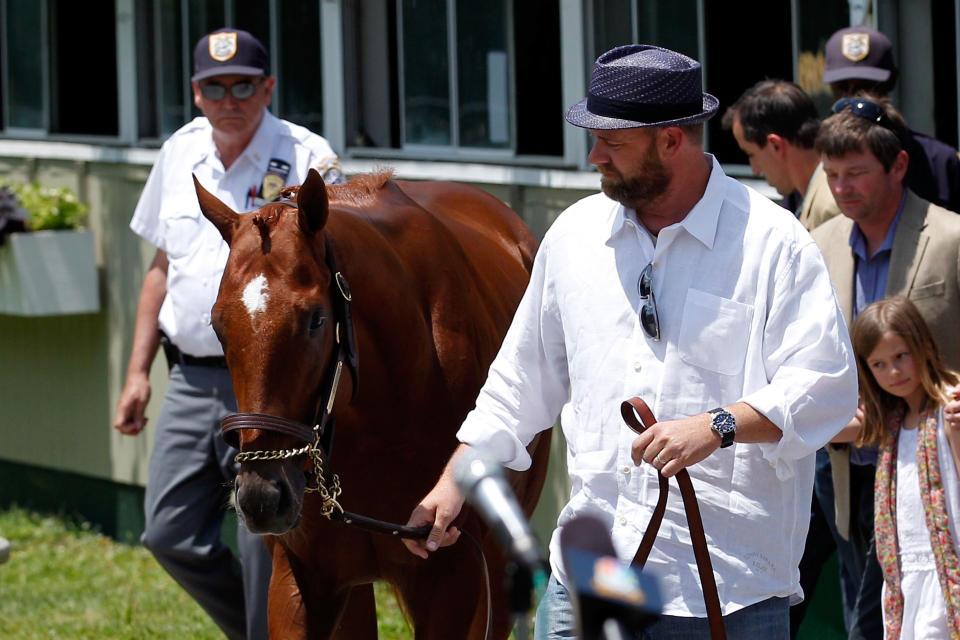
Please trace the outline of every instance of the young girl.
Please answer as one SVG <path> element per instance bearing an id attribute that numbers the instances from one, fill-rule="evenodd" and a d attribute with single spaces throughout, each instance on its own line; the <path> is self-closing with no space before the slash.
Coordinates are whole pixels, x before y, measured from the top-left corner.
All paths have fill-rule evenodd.
<path id="1" fill-rule="evenodd" d="M 859 441 L 880 446 L 875 483 L 875 537 L 878 559 L 883 572 L 883 618 L 886 640 L 960 639 L 960 562 L 957 554 L 960 529 L 960 456 L 960 431 L 943 426 L 942 407 L 952 396 L 960 376 L 945 367 L 934 338 L 913 303 L 903 297 L 877 301 L 861 311 L 852 326 L 852 340 L 859 367 L 863 430 Z"/>

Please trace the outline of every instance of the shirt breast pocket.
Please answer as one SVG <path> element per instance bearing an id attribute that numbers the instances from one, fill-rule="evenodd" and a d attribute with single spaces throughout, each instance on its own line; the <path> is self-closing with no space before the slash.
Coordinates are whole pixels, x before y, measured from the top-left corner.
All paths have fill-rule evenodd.
<path id="1" fill-rule="evenodd" d="M 743 369 L 753 313 L 753 306 L 693 289 L 688 289 L 678 343 L 679 355 L 684 362 L 693 366 L 725 375 L 734 375 Z"/>
<path id="2" fill-rule="evenodd" d="M 170 207 L 166 207 L 160 213 L 162 227 L 164 250 L 172 260 L 189 256 L 201 234 L 201 225 L 204 220 L 195 202 L 192 209 L 188 204 L 172 203 Z"/>

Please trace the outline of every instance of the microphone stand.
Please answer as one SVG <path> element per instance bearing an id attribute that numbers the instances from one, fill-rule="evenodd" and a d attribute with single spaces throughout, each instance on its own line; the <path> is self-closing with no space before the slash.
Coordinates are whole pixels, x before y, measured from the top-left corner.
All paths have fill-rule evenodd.
<path id="1" fill-rule="evenodd" d="M 506 593 L 509 609 L 513 617 L 515 625 L 514 630 L 514 639 L 519 640 L 527 640 L 529 636 L 529 611 L 532 606 L 531 594 L 533 587 L 533 577 L 531 571 L 522 563 L 514 561 L 509 561 L 506 566 Z"/>

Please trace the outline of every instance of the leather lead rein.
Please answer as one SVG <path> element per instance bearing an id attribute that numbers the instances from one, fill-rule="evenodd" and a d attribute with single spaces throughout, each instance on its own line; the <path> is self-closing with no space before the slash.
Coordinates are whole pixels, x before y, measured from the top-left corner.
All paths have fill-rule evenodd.
<path id="1" fill-rule="evenodd" d="M 722 617 L 720 602 L 697 500 L 694 489 L 687 470 L 682 468 L 676 475 L 683 502 L 704 597 L 712 640 L 727 640 Z M 643 567 L 652 548 L 664 516 L 669 488 L 668 479 L 663 476 L 658 468 L 659 498 L 646 531 L 633 561 L 636 566 Z M 628 426 L 639 435 L 657 422 L 647 404 L 639 396 L 623 402 L 621 406 L 621 415 Z M 638 414 L 642 423 L 637 418 Z"/>

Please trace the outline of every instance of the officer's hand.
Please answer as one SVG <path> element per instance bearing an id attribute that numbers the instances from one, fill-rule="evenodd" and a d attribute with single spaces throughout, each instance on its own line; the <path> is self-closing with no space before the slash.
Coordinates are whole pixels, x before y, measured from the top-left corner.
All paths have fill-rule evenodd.
<path id="1" fill-rule="evenodd" d="M 148 376 L 144 374 L 135 374 L 128 377 L 117 405 L 113 427 L 125 435 L 137 435 L 143 430 L 147 422 L 145 411 L 151 395 L 151 389 Z"/>

